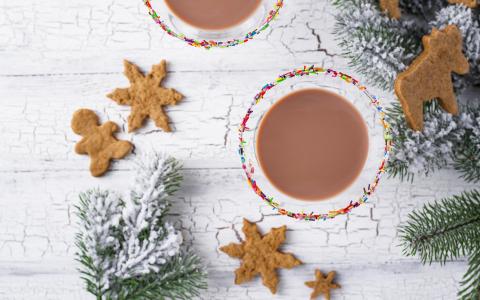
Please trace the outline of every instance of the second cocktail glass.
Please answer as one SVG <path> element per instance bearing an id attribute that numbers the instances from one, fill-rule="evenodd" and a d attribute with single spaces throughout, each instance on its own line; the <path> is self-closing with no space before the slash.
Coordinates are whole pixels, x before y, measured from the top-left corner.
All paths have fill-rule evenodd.
<path id="1" fill-rule="evenodd" d="M 246 10 L 242 11 L 237 8 L 234 3 L 227 5 L 221 3 L 230 3 L 220 0 L 202 0 L 188 1 L 180 0 L 180 2 L 159 0 L 143 0 L 151 16 L 154 20 L 166 33 L 183 41 L 192 46 L 206 49 L 215 48 L 227 48 L 243 44 L 253 39 L 263 31 L 267 29 L 272 21 L 276 18 L 283 6 L 283 0 L 257 0 L 250 0 L 252 2 Z M 199 8 L 202 4 L 208 8 L 208 16 L 205 16 L 205 11 Z M 207 19 L 212 18 L 212 22 L 209 26 Z M 215 9 L 215 2 L 220 7 Z"/>

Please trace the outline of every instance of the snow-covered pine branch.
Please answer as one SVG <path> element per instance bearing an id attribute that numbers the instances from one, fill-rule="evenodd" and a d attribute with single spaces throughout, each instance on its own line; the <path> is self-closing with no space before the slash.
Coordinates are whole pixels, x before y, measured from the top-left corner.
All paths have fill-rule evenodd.
<path id="1" fill-rule="evenodd" d="M 126 200 L 111 192 L 94 190 L 81 194 L 80 204 L 77 208 L 80 221 L 80 232 L 77 236 L 78 259 L 83 266 L 81 271 L 87 284 L 87 289 L 99 299 L 148 299 L 143 295 L 155 295 L 159 298 L 164 297 L 187 299 L 197 294 L 198 290 L 205 287 L 205 276 L 197 256 L 181 248 L 183 241 L 182 236 L 165 218 L 169 205 L 168 199 L 179 187 L 182 179 L 179 162 L 172 158 L 153 153 L 144 157 L 137 164 L 138 169 L 133 188 L 130 193 L 130 199 Z"/>
<path id="2" fill-rule="evenodd" d="M 335 33 L 339 36 L 340 44 L 343 50 L 343 55 L 350 59 L 350 65 L 366 76 L 368 82 L 377 86 L 389 89 L 393 88 L 394 81 L 398 73 L 404 70 L 421 50 L 420 43 L 421 33 L 416 31 L 411 20 L 393 20 L 380 11 L 376 0 L 341 0 L 336 2 L 340 11 L 336 18 Z"/>
<path id="3" fill-rule="evenodd" d="M 427 175 L 439 168 L 445 167 L 450 162 L 454 152 L 454 147 L 461 141 L 465 131 L 459 124 L 458 119 L 438 108 L 438 104 L 434 102 L 425 108 L 424 121 L 424 128 L 420 133 L 409 129 L 405 121 L 402 109 L 397 102 L 389 109 L 387 114 L 392 126 L 392 134 L 397 142 L 395 144 L 395 148 L 391 155 L 388 167 L 389 174 L 395 176 L 402 178 L 412 179 L 415 174 Z"/>
<path id="4" fill-rule="evenodd" d="M 461 127 L 465 128 L 466 131 L 462 141 L 455 150 L 454 155 L 454 167 L 461 173 L 461 177 L 467 181 L 472 182 L 480 182 L 480 115 L 479 106 L 466 109 L 467 113 L 465 113 L 461 119 Z"/>
<path id="5" fill-rule="evenodd" d="M 109 254 L 118 252 L 121 247 L 120 242 L 117 238 L 117 235 L 120 231 L 120 222 L 123 203 L 117 194 L 106 191 L 94 190 L 90 190 L 80 195 L 80 203 L 77 207 L 77 214 L 80 219 L 80 231 L 77 235 L 76 244 L 80 251 L 77 253 L 78 261 L 87 266 L 82 272 L 87 281 L 87 289 L 92 293 L 102 293 L 109 289 L 110 285 L 110 276 L 114 267 L 115 261 L 114 257 Z"/>
<path id="6" fill-rule="evenodd" d="M 127 202 L 122 216 L 125 225 L 122 229 L 125 240 L 119 253 L 115 275 L 124 279 L 151 272 L 158 272 L 168 259 L 178 254 L 182 243 L 182 236 L 168 222 L 164 222 L 163 218 L 168 208 L 167 198 L 178 189 L 181 181 L 180 166 L 174 158 L 165 158 L 155 153 L 145 157 L 137 163 L 138 169 L 134 187 L 131 193 L 131 201 Z"/>
<path id="7" fill-rule="evenodd" d="M 464 39 L 464 51 L 470 63 L 470 74 L 461 76 L 454 74 L 454 85 L 458 88 L 470 87 L 480 85 L 480 13 L 461 5 L 452 5 L 444 0 L 399 0 L 403 16 L 398 20 L 393 20 L 380 11 L 377 0 L 333 0 L 338 9 L 335 31 L 344 56 L 348 58 L 351 66 L 355 67 L 358 72 L 362 73 L 368 82 L 377 86 L 391 90 L 398 73 L 406 69 L 411 62 L 422 50 L 421 44 L 422 36 L 430 32 L 433 26 L 440 28 L 448 24 L 456 24 L 462 32 Z M 395 140 L 395 146 L 388 168 L 390 175 L 411 178 L 415 174 L 427 174 L 452 163 L 452 156 L 455 168 L 461 171 L 463 177 L 472 181 L 480 181 L 480 166 L 477 162 L 480 158 L 480 150 L 477 148 L 475 122 L 465 122 L 468 118 L 475 120 L 474 112 L 465 109 L 469 107 L 478 105 L 478 101 L 470 100 L 460 108 L 463 114 L 458 117 L 452 116 L 440 109 L 436 103 L 425 105 L 425 129 L 421 132 L 414 132 L 406 126 L 401 107 L 397 103 L 389 110 L 388 114 Z"/>
<path id="8" fill-rule="evenodd" d="M 443 7 L 448 4 L 446 0 L 400 0 L 399 2 L 402 9 L 406 13 L 417 15 L 421 16 L 426 19 L 431 18 L 434 13 Z"/>

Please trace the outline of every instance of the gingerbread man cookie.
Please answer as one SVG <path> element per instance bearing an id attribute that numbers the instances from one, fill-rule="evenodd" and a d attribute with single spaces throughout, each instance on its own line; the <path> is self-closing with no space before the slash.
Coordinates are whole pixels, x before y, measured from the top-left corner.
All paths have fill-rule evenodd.
<path id="1" fill-rule="evenodd" d="M 89 155 L 91 159 L 90 170 L 92 175 L 96 177 L 103 175 L 108 170 L 111 159 L 119 159 L 124 157 L 132 150 L 132 144 L 127 141 L 119 141 L 112 135 L 118 130 L 118 126 L 112 122 L 107 122 L 99 127 L 99 120 L 96 114 L 92 111 L 88 109 L 80 109 L 75 112 L 72 119 L 71 127 L 75 133 L 82 136 L 82 140 L 77 143 L 75 147 L 76 153 Z"/>
<path id="2" fill-rule="evenodd" d="M 134 131 L 142 126 L 145 119 L 149 117 L 153 119 L 157 127 L 161 128 L 166 132 L 170 132 L 169 119 L 164 110 L 164 106 L 169 105 L 176 105 L 184 96 L 173 89 L 168 89 L 161 86 L 163 80 L 167 75 L 165 59 L 158 64 L 153 66 L 150 74 L 144 75 L 136 65 L 130 62 L 125 60 L 124 65 L 125 69 L 124 73 L 130 82 L 130 87 L 126 88 L 118 88 L 106 96 L 121 105 L 127 105 L 131 106 L 131 113 L 128 119 L 129 132 Z"/>
<path id="3" fill-rule="evenodd" d="M 387 12 L 390 18 L 395 19 L 400 19 L 401 15 L 401 11 L 399 5 L 399 0 L 380 0 L 379 4 L 380 8 L 383 12 Z"/>
<path id="4" fill-rule="evenodd" d="M 477 0 L 449 0 L 447 1 L 451 4 L 462 4 L 470 8 L 475 8 L 479 5 L 478 4 Z"/>
<path id="5" fill-rule="evenodd" d="M 458 107 L 452 83 L 451 73 L 464 74 L 469 73 L 469 64 L 467 59 L 462 52 L 463 46 L 462 35 L 459 29 L 454 25 L 448 25 L 445 29 L 441 30 L 433 29 L 431 35 L 425 35 L 422 40 L 424 48 L 423 52 L 418 56 L 406 70 L 398 75 L 395 81 L 395 92 L 399 99 L 402 105 L 408 125 L 414 130 L 419 131 L 423 130 L 423 112 L 424 102 L 434 99 L 438 99 L 439 103 L 444 110 L 452 114 L 458 114 Z"/>

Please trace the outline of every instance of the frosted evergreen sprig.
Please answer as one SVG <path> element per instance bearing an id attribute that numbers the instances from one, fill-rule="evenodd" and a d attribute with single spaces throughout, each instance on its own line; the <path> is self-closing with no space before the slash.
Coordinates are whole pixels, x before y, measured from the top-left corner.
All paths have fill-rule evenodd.
<path id="1" fill-rule="evenodd" d="M 445 167 L 451 162 L 451 158 L 454 154 L 454 149 L 462 139 L 465 133 L 465 128 L 460 125 L 457 118 L 439 108 L 437 102 L 432 102 L 425 105 L 424 116 L 424 129 L 420 132 L 414 131 L 408 128 L 401 106 L 395 102 L 387 111 L 387 116 L 389 121 L 392 126 L 392 134 L 396 142 L 390 160 L 387 170 L 391 176 L 403 179 L 412 180 L 415 174 L 427 175 L 436 170 Z"/>
<path id="2" fill-rule="evenodd" d="M 469 74 L 465 76 L 454 76 L 454 82 L 457 87 L 462 87 L 480 84 L 480 25 L 479 14 L 462 5 L 448 5 L 447 1 L 439 0 L 417 1 L 400 1 L 401 8 L 412 15 L 404 16 L 399 20 L 390 19 L 378 8 L 378 1 L 368 0 L 334 0 L 333 3 L 339 8 L 339 12 L 336 16 L 336 23 L 334 31 L 343 50 L 342 54 L 350 60 L 350 64 L 366 76 L 369 83 L 384 88 L 392 89 L 394 81 L 398 73 L 404 70 L 421 51 L 421 37 L 430 32 L 432 27 L 441 28 L 450 24 L 455 24 L 461 30 L 464 41 L 464 52 L 470 63 L 471 68 Z"/>
<path id="3" fill-rule="evenodd" d="M 338 0 L 334 2 L 338 7 L 340 12 L 336 17 L 336 23 L 334 32 L 339 38 L 343 56 L 349 58 L 350 65 L 360 72 L 365 74 L 368 82 L 380 87 L 391 89 L 398 73 L 407 67 L 414 58 L 421 50 L 418 32 L 414 31 L 413 23 L 409 21 L 401 21 L 390 19 L 380 11 L 376 2 L 369 0 Z"/>
<path id="4" fill-rule="evenodd" d="M 421 16 L 424 19 L 428 19 L 433 17 L 435 11 L 437 11 L 448 4 L 447 0 L 400 0 L 399 2 L 400 6 L 405 13 L 409 13 L 417 16 Z"/>
<path id="5" fill-rule="evenodd" d="M 407 127 L 400 104 L 394 103 L 387 111 L 387 117 L 392 126 L 392 134 L 396 141 L 387 170 L 390 175 L 402 179 L 413 180 L 415 174 L 428 175 L 438 169 L 448 166 L 452 166 L 459 171 L 462 178 L 469 182 L 480 182 L 480 112 L 476 106 L 468 107 L 462 107 L 464 111 L 457 116 L 453 116 L 440 108 L 436 101 L 426 104 L 424 111 L 424 129 L 420 132 L 415 132 Z"/>
<path id="6" fill-rule="evenodd" d="M 401 227 L 399 232 L 404 254 L 408 256 L 418 255 L 423 263 L 430 263 L 437 261 L 443 264 L 448 260 L 461 258 L 465 256 L 469 257 L 468 263 L 469 267 L 460 284 L 461 288 L 458 294 L 459 299 L 479 299 L 480 291 L 480 193 L 477 189 L 426 205 L 421 209 L 410 214 L 406 223 Z"/>
<path id="7" fill-rule="evenodd" d="M 344 56 L 348 58 L 350 65 L 363 74 L 369 83 L 392 90 L 395 78 L 399 72 L 403 71 L 420 52 L 422 36 L 430 32 L 432 27 L 442 28 L 449 24 L 456 24 L 462 32 L 464 40 L 464 52 L 470 63 L 470 73 L 466 75 L 453 75 L 456 89 L 480 85 L 480 13 L 461 5 L 451 5 L 445 0 L 401 0 L 400 4 L 403 14 L 401 20 L 392 20 L 380 11 L 377 0 L 333 0 L 338 9 L 334 33 L 336 34 Z M 462 177 L 473 182 L 480 182 L 480 151 L 477 147 L 480 143 L 476 141 L 479 124 L 469 125 L 460 119 L 469 116 L 473 113 L 462 108 L 468 116 L 454 117 L 439 109 L 437 105 L 425 104 L 425 128 L 423 132 L 414 132 L 406 126 L 402 108 L 396 103 L 388 110 L 388 116 L 395 139 L 395 148 L 391 155 L 388 170 L 390 175 L 410 179 L 416 174 L 428 175 L 436 170 L 452 164 L 460 172 Z M 467 105 L 476 106 L 471 100 Z"/>
<path id="8" fill-rule="evenodd" d="M 199 290 L 206 287 L 205 276 L 198 256 L 182 248 L 183 241 L 182 236 L 165 218 L 169 208 L 169 197 L 178 190 L 182 180 L 179 163 L 174 159 L 154 153 L 139 161 L 137 175 L 128 200 L 124 200 L 120 195 L 108 191 L 92 190 L 80 194 L 80 204 L 76 206 L 80 230 L 77 235 L 76 244 L 78 249 L 77 259 L 81 264 L 80 272 L 87 285 L 87 290 L 99 299 L 189 299 L 198 294 Z"/>
<path id="9" fill-rule="evenodd" d="M 480 182 L 480 112 L 478 107 L 470 107 L 467 112 L 460 116 L 460 126 L 466 130 L 461 141 L 454 151 L 453 161 L 453 165 L 456 170 L 460 172 L 462 178 L 469 182 Z"/>
<path id="10" fill-rule="evenodd" d="M 110 288 L 110 276 L 114 267 L 115 260 L 114 255 L 120 250 L 120 242 L 118 238 L 120 231 L 121 212 L 123 203 L 117 195 L 107 191 L 91 190 L 80 194 L 80 204 L 76 207 L 78 216 L 81 220 L 80 225 L 80 230 L 76 237 L 76 245 L 79 250 L 77 254 L 77 260 L 85 267 L 80 270 L 82 277 L 86 282 L 88 291 L 95 295 L 101 295 Z"/>

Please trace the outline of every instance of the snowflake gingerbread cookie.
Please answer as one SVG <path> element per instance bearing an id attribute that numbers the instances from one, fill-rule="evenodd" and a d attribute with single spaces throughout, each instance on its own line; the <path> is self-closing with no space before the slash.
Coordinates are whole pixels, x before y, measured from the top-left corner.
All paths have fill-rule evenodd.
<path id="1" fill-rule="evenodd" d="M 170 132 L 169 119 L 164 110 L 164 106 L 169 105 L 176 105 L 184 96 L 173 89 L 168 89 L 161 86 L 162 82 L 166 76 L 166 61 L 162 60 L 159 64 L 153 66 L 151 72 L 145 76 L 136 65 L 130 62 L 125 60 L 124 65 L 125 70 L 124 73 L 130 82 L 130 87 L 126 88 L 118 88 L 106 96 L 119 104 L 131 106 L 131 113 L 128 119 L 129 133 L 142 127 L 144 120 L 149 117 L 153 119 L 157 127 L 161 128 L 166 132 Z"/>
<path id="2" fill-rule="evenodd" d="M 292 254 L 279 252 L 278 249 L 286 238 L 286 225 L 278 228 L 273 228 L 270 232 L 263 236 L 258 231 L 256 224 L 250 222 L 244 218 L 243 225 L 243 231 L 247 239 L 240 244 L 232 243 L 226 246 L 221 247 L 220 250 L 232 257 L 242 259 L 242 264 L 235 272 L 235 284 L 240 284 L 250 281 L 258 275 L 261 275 L 263 284 L 270 289 L 271 293 L 275 294 L 277 290 L 278 278 L 276 271 L 279 268 L 285 268 L 290 269 L 303 263 Z"/>

